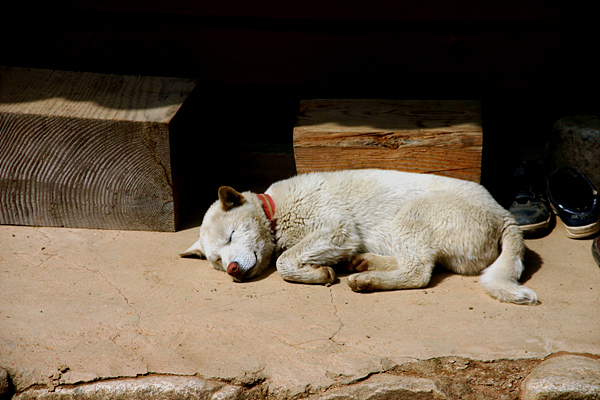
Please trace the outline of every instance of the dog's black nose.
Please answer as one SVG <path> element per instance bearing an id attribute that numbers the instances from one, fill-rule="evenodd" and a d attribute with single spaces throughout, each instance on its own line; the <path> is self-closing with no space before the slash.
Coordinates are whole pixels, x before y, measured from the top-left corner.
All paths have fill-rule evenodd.
<path id="1" fill-rule="evenodd" d="M 240 268 L 238 263 L 236 262 L 232 262 L 228 265 L 227 269 L 227 273 L 231 276 L 235 278 L 240 278 L 242 275 L 242 271 Z"/>

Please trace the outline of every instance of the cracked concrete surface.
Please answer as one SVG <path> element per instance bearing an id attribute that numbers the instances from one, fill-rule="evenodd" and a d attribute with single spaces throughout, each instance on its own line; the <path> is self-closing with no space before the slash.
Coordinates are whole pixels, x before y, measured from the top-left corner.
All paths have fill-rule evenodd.
<path id="1" fill-rule="evenodd" d="M 212 269 L 206 261 L 179 258 L 177 254 L 197 239 L 197 228 L 175 233 L 132 232 L 0 226 L 0 366 L 8 371 L 17 392 L 45 389 L 112 378 L 160 374 L 195 377 L 249 387 L 265 382 L 271 395 L 282 397 L 299 396 L 353 383 L 407 362 L 452 355 L 484 360 L 543 357 L 560 351 L 600 354 L 600 270 L 590 254 L 590 240 L 567 240 L 560 222 L 550 236 L 528 241 L 526 284 L 537 292 L 542 304 L 532 307 L 500 303 L 488 297 L 478 285 L 476 277 L 465 277 L 438 271 L 429 287 L 415 290 L 358 294 L 351 291 L 343 274 L 339 283 L 330 287 L 285 283 L 273 268 L 252 282 L 234 283 L 226 274 Z"/>

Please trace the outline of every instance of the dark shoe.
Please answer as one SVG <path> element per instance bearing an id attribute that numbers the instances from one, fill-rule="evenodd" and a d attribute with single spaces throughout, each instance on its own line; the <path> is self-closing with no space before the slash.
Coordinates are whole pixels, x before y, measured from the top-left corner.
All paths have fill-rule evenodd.
<path id="1" fill-rule="evenodd" d="M 592 243 L 592 254 L 595 260 L 598 264 L 600 267 L 600 246 L 599 239 L 600 241 L 600 236 L 594 239 Z"/>
<path id="2" fill-rule="evenodd" d="M 548 196 L 553 210 L 565 225 L 567 238 L 584 238 L 598 232 L 600 225 L 598 221 L 600 212 L 600 199 L 597 191 L 591 182 L 582 174 L 573 168 L 569 167 L 565 167 L 557 170 L 546 178 L 546 184 Z"/>
<path id="3" fill-rule="evenodd" d="M 529 171 L 525 162 L 522 162 L 516 169 L 514 175 L 514 188 L 515 194 L 513 203 L 508 210 L 516 220 L 518 225 L 524 233 L 536 233 L 548 228 L 550 224 L 552 214 L 544 194 L 535 190 L 534 180 Z"/>

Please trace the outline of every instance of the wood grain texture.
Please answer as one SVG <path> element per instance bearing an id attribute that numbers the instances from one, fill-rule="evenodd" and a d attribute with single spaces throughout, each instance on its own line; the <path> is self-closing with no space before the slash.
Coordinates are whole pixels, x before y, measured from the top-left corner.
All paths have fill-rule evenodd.
<path id="1" fill-rule="evenodd" d="M 481 167 L 482 135 L 479 101 L 371 100 L 306 100 L 301 102 L 300 111 L 294 131 L 294 149 L 297 171 L 301 173 L 356 168 L 377 168 L 436 174 L 475 181 L 480 181 Z"/>
<path id="2" fill-rule="evenodd" d="M 176 207 L 170 156 L 169 123 L 193 86 L 193 82 L 171 86 L 169 79 L 134 77 L 38 70 L 2 69 L 0 75 L 0 223 L 4 224 L 90 228 L 175 231 Z"/>
<path id="3" fill-rule="evenodd" d="M 37 69 L 0 67 L 0 112 L 106 120 L 169 123 L 194 86 L 196 81 L 177 78 L 104 74 Z"/>

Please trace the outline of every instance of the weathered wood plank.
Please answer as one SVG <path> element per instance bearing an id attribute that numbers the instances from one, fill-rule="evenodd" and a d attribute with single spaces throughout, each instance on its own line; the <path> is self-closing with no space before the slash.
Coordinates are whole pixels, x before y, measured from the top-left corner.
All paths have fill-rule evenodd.
<path id="1" fill-rule="evenodd" d="M 176 196 L 171 168 L 169 134 L 171 121 L 196 83 L 190 80 L 150 77 L 109 75 L 1 67 L 0 72 L 0 224 L 172 231 L 176 228 Z"/>
<path id="2" fill-rule="evenodd" d="M 394 169 L 413 172 L 431 173 L 475 181 L 480 181 L 482 141 L 480 106 L 479 101 L 369 100 L 306 100 L 301 102 L 300 111 L 294 131 L 294 151 L 298 173 L 355 168 L 373 168 Z"/>

